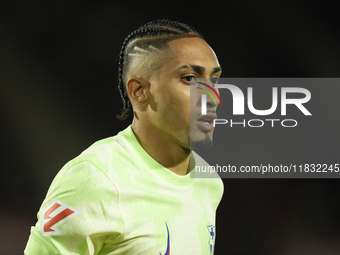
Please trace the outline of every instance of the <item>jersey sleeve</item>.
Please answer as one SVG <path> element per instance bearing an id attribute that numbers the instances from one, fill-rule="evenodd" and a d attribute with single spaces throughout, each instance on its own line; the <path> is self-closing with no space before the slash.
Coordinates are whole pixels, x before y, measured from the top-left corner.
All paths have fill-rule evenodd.
<path id="1" fill-rule="evenodd" d="M 93 163 L 89 161 L 75 162 L 77 163 L 68 164 L 61 170 L 52 183 L 45 199 L 38 213 L 38 220 L 36 225 L 31 228 L 31 233 L 25 251 L 25 255 L 60 254 L 97 254 L 105 247 L 105 251 L 113 251 L 121 239 L 124 231 L 124 222 L 121 216 L 119 205 L 119 196 L 117 188 L 104 172 Z"/>

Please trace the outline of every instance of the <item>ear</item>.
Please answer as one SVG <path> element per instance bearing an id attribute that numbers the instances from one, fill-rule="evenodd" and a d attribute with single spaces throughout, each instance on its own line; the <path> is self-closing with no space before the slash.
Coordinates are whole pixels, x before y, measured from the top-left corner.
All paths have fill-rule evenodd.
<path id="1" fill-rule="evenodd" d="M 149 82 L 142 78 L 132 77 L 127 82 L 127 91 L 131 100 L 135 106 L 144 108 L 148 103 L 148 99 L 147 95 L 149 90 L 150 84 Z"/>

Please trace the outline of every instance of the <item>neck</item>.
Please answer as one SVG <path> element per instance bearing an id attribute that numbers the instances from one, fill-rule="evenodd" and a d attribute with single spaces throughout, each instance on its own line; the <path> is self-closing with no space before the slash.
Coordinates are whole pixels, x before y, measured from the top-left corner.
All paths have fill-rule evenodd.
<path id="1" fill-rule="evenodd" d="M 148 125 L 141 125 L 140 121 L 134 119 L 132 123 L 132 129 L 136 137 L 140 144 L 147 153 L 155 160 L 163 166 L 173 172 L 179 175 L 186 175 L 189 171 L 189 167 L 190 149 L 183 148 L 177 143 L 168 138 L 158 129 L 152 126 Z"/>

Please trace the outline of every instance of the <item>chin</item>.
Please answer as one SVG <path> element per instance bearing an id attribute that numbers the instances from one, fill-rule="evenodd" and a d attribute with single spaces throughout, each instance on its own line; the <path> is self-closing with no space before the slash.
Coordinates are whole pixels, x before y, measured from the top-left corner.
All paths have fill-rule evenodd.
<path id="1" fill-rule="evenodd" d="M 191 137 L 190 144 L 190 148 L 193 150 L 203 149 L 207 149 L 211 147 L 213 143 L 212 138 L 207 134 L 205 134 L 204 138 L 198 139 L 194 139 L 196 138 Z"/>

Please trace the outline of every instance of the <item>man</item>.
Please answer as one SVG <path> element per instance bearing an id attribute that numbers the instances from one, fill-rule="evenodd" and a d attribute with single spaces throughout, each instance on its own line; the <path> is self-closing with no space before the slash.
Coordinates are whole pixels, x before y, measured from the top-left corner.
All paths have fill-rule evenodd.
<path id="1" fill-rule="evenodd" d="M 123 120 L 133 109 L 133 124 L 115 136 L 97 142 L 63 167 L 54 180 L 40 209 L 36 226 L 32 227 L 31 234 L 25 251 L 26 255 L 53 254 L 167 254 L 213 254 L 215 235 L 215 213 L 223 192 L 223 186 L 220 178 L 206 179 L 190 178 L 190 172 L 196 164 L 206 165 L 206 162 L 190 149 L 211 146 L 213 130 L 212 121 L 215 117 L 216 106 L 208 101 L 207 115 L 201 115 L 201 90 L 197 89 L 199 84 L 192 82 L 201 77 L 210 85 L 222 74 L 217 58 L 210 47 L 196 31 L 187 25 L 167 20 L 159 20 L 146 24 L 129 35 L 124 42 L 120 55 L 119 72 L 119 88 L 124 104 L 123 114 L 118 117 Z"/>

